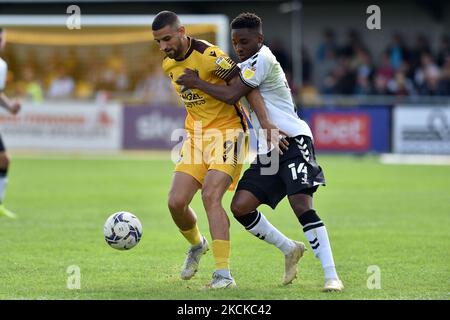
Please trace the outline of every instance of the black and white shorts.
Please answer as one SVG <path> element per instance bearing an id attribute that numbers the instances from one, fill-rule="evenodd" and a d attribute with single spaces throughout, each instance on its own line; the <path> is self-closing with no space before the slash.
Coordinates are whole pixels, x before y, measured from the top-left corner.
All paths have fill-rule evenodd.
<path id="1" fill-rule="evenodd" d="M 244 173 L 237 187 L 237 190 L 246 190 L 250 192 L 263 204 L 268 204 L 273 210 L 281 200 L 286 196 L 302 193 L 312 195 L 317 189 L 319 185 L 325 185 L 325 180 L 323 172 L 321 168 L 317 163 L 313 144 L 310 137 L 299 135 L 301 136 L 287 138 L 289 145 L 289 149 L 279 156 L 279 168 L 273 175 L 262 174 L 262 168 L 267 168 L 271 165 L 264 159 L 270 158 L 270 153 L 263 159 L 259 155 L 256 161 Z"/>

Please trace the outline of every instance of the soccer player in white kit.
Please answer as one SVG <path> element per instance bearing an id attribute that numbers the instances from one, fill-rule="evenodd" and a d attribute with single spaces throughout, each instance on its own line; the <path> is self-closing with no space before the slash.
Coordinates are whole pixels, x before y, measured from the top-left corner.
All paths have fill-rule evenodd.
<path id="1" fill-rule="evenodd" d="M 1 136 L 0 137 L 0 217 L 5 216 L 11 218 L 16 218 L 16 214 L 5 208 L 3 204 L 4 195 L 8 179 L 7 178 L 7 173 L 10 161 L 5 149 Z M 12 101 L 5 95 L 4 91 L 6 82 L 7 74 L 7 65 L 5 61 L 0 58 L 0 105 L 12 114 L 15 115 L 20 111 L 21 105 L 19 101 Z M 0 52 L 2 51 L 5 45 L 6 41 L 6 34 L 3 28 L 0 27 Z"/>
<path id="2" fill-rule="evenodd" d="M 273 131 L 278 128 L 286 136 L 275 142 L 272 134 L 266 134 L 273 146 L 280 142 L 279 170 L 274 174 L 263 174 L 262 169 L 269 166 L 262 157 L 273 159 L 273 154 L 266 148 L 267 155 L 258 155 L 256 161 L 245 172 L 239 183 L 231 205 L 231 209 L 235 217 L 250 233 L 280 249 L 285 255 L 285 272 L 283 284 L 289 284 L 296 277 L 297 263 L 305 249 L 304 244 L 289 239 L 271 224 L 257 208 L 262 204 L 266 204 L 274 208 L 287 195 L 290 204 L 299 221 L 315 255 L 320 261 L 323 267 L 325 280 L 324 291 L 342 291 L 344 287 L 337 274 L 326 228 L 313 207 L 313 194 L 320 185 L 325 185 L 325 179 L 321 168 L 316 161 L 311 130 L 307 124 L 298 117 L 289 87 L 284 73 L 280 65 L 268 47 L 263 44 L 262 22 L 258 16 L 252 13 L 241 13 L 231 23 L 233 48 L 241 61 L 239 76 L 230 81 L 228 86 L 213 85 L 198 78 L 195 72 L 188 70 L 178 79 L 178 83 L 186 87 L 199 89 L 216 98 L 232 104 L 244 96 L 251 97 L 251 106 L 247 104 L 251 117 L 251 121 L 255 131 L 261 128 Z M 255 96 L 259 96 L 263 99 L 257 103 Z M 264 145 L 264 139 L 259 139 L 259 144 Z M 257 87 L 261 95 L 255 93 Z"/>

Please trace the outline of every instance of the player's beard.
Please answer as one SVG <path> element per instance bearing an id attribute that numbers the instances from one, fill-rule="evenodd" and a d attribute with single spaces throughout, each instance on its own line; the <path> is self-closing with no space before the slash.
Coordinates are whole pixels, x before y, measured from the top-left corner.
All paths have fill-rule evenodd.
<path id="1" fill-rule="evenodd" d="M 181 39 L 179 39 L 179 40 L 176 47 L 166 52 L 165 53 L 168 58 L 173 59 L 179 59 L 183 58 L 183 52 Z"/>

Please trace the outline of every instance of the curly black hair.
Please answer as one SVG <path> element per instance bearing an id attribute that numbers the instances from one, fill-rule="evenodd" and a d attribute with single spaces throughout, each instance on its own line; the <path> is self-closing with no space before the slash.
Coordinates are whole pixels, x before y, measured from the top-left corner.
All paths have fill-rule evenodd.
<path id="1" fill-rule="evenodd" d="M 246 12 L 240 14 L 235 18 L 232 21 L 230 25 L 232 30 L 233 29 L 242 29 L 246 28 L 251 29 L 259 29 L 259 31 L 262 27 L 262 22 L 260 17 L 253 13 Z"/>

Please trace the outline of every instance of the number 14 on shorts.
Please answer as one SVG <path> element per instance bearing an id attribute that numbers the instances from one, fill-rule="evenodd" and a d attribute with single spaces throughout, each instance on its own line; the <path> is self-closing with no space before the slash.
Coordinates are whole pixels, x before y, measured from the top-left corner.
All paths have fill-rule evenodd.
<path id="1" fill-rule="evenodd" d="M 305 165 L 305 163 L 300 163 L 297 169 L 295 163 L 292 163 L 287 166 L 291 169 L 291 171 L 293 180 L 297 180 L 298 178 L 298 174 L 301 175 L 301 183 L 304 184 L 308 183 L 307 179 L 307 175 L 308 173 L 307 168 Z"/>

